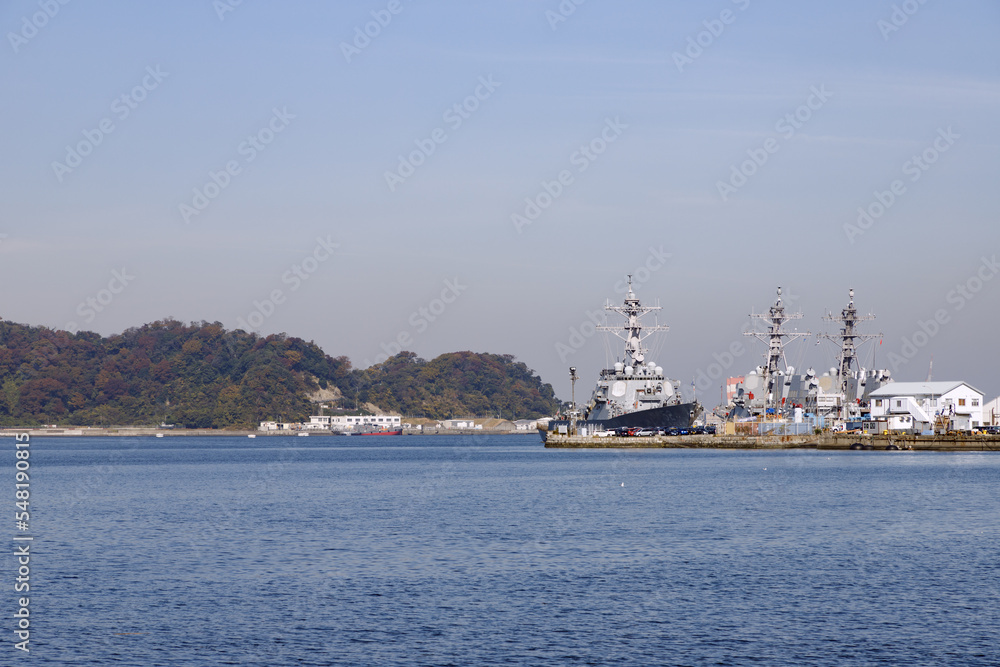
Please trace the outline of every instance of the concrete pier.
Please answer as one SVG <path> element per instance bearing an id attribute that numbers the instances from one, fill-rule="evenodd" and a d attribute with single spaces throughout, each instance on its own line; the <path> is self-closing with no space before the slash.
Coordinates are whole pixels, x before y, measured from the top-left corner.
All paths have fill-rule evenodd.
<path id="1" fill-rule="evenodd" d="M 614 437 L 571 436 L 548 433 L 544 441 L 546 448 L 696 448 L 719 449 L 788 449 L 807 448 L 829 450 L 848 450 L 862 448 L 869 450 L 955 451 L 1000 451 L 1000 436 L 974 435 L 944 435 L 932 436 L 833 434 L 786 436 L 695 435 L 679 436 Z"/>

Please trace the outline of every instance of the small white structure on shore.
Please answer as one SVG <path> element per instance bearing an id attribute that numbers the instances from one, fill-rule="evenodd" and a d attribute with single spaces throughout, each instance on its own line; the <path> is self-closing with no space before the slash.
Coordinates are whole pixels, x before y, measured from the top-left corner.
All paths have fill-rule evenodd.
<path id="1" fill-rule="evenodd" d="M 302 426 L 307 430 L 336 430 L 340 431 L 349 430 L 358 425 L 370 424 L 376 426 L 394 429 L 402 428 L 401 415 L 339 415 L 335 416 L 321 415 L 310 416 L 310 421 Z"/>
<path id="2" fill-rule="evenodd" d="M 1000 396 L 987 403 L 983 407 L 983 425 L 1000 425 Z"/>
<path id="3" fill-rule="evenodd" d="M 922 431 L 932 429 L 939 418 L 946 418 L 949 422 L 948 430 L 971 430 L 983 425 L 983 393 L 964 382 L 936 382 L 892 382 L 882 386 L 870 393 L 871 406 L 870 411 L 871 421 L 884 422 L 887 430 L 911 430 Z"/>
<path id="4" fill-rule="evenodd" d="M 272 421 L 268 421 L 264 422 L 261 422 L 258 428 L 259 431 L 277 431 L 286 430 L 290 431 L 299 429 L 301 425 L 297 423 L 283 423 Z"/>
<path id="5" fill-rule="evenodd" d="M 446 419 L 441 421 L 442 428 L 449 429 L 481 429 L 483 425 L 476 425 L 474 418 L 462 418 L 460 419 Z"/>

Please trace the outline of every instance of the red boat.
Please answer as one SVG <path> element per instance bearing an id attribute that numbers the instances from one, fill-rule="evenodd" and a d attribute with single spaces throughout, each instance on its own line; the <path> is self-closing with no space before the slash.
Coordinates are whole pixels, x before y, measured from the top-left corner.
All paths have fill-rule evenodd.
<path id="1" fill-rule="evenodd" d="M 401 428 L 396 430 L 387 430 L 367 432 L 361 432 L 353 433 L 352 435 L 374 436 L 385 435 L 392 435 L 397 436 L 402 435 L 403 432 Z"/>

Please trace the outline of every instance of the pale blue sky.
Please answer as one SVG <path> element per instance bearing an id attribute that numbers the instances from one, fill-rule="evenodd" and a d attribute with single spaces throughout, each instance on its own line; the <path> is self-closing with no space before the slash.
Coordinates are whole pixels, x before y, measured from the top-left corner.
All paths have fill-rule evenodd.
<path id="1" fill-rule="evenodd" d="M 965 379 L 993 397 L 1000 391 L 995 333 L 1000 323 L 1000 276 L 981 260 L 1000 251 L 997 211 L 1000 5 L 988 1 L 791 3 L 759 2 L 583 2 L 564 22 L 549 24 L 559 1 L 399 2 L 400 11 L 348 62 L 342 50 L 390 1 L 347 3 L 245 1 L 220 19 L 213 3 L 70 2 L 42 20 L 39 2 L 13 1 L 0 6 L 0 115 L 7 130 L 0 135 L 2 317 L 14 321 L 111 333 L 160 318 L 259 323 L 259 332 L 298 335 L 362 366 L 400 336 L 422 357 L 463 349 L 515 354 L 568 399 L 567 366 L 578 366 L 585 393 L 607 354 L 600 333 L 561 359 L 557 347 L 608 298 L 620 300 L 614 285 L 649 260 L 651 247 L 671 257 L 643 281 L 638 296 L 664 306 L 661 321 L 671 326 L 656 360 L 686 384 L 735 341 L 749 310 L 767 308 L 779 283 L 797 298 L 804 330 L 830 331 L 820 316 L 843 307 L 853 286 L 859 307 L 879 316 L 868 330 L 885 332 L 878 365 L 897 353 L 896 378 L 922 381 L 933 353 L 936 379 Z M 518 231 L 511 220 L 565 171 L 571 180 L 538 218 Z M 232 160 L 238 170 L 203 210 L 185 220 L 181 209 Z M 414 172 L 390 191 L 384 174 L 433 136 L 440 140 Z M 905 190 L 868 229 L 844 232 L 897 179 Z M 54 166 L 103 122 L 114 127 L 71 172 Z M 768 159 L 723 201 L 718 187 L 749 152 Z M 834 347 L 811 343 L 791 350 L 791 361 L 824 368 L 834 364 Z M 907 359 L 902 344 L 941 309 L 946 322 Z M 87 307 L 124 267 L 127 285 L 97 312 Z M 679 71 L 674 56 L 700 35 L 706 47 Z M 590 160 L 575 152 L 603 133 L 615 139 Z M 728 369 L 738 375 L 756 364 L 763 349 L 754 346 Z M 991 276 L 969 300 L 953 290 L 978 276 Z M 247 137 L 274 130 L 251 162 Z M 895 5 L 916 11 L 889 33 Z M 793 134 L 778 122 L 797 112 L 807 118 Z M 926 150 L 936 161 L 923 170 L 905 163 Z M 141 86 L 126 118 L 120 97 Z M 476 94 L 464 119 L 449 110 Z M 315 255 L 319 237 L 340 247 Z M 282 291 L 272 314 L 263 301 Z M 456 278 L 460 287 L 436 303 Z"/>

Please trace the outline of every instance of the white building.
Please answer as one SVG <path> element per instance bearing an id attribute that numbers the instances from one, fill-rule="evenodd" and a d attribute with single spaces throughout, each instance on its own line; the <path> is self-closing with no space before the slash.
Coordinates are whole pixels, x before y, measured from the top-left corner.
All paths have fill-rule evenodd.
<path id="1" fill-rule="evenodd" d="M 971 430 L 983 424 L 983 393 L 964 382 L 891 382 L 871 392 L 871 421 L 885 422 L 887 430 L 931 430 L 939 416 L 945 417 L 950 421 L 949 430 Z"/>
<path id="2" fill-rule="evenodd" d="M 481 429 L 482 426 L 475 423 L 474 419 L 470 418 L 465 418 L 461 419 L 448 419 L 441 422 L 443 428 L 448 429 Z"/>
<path id="3" fill-rule="evenodd" d="M 401 415 L 339 415 L 335 416 L 317 415 L 310 417 L 310 422 L 303 427 L 312 430 L 349 430 L 355 426 L 367 424 L 375 426 L 396 429 L 401 428 Z"/>
<path id="4" fill-rule="evenodd" d="M 1000 425 L 1000 397 L 999 397 L 983 405 L 983 423 L 987 425 Z"/>
<path id="5" fill-rule="evenodd" d="M 283 423 L 272 421 L 268 421 L 264 422 L 261 422 L 258 430 L 262 431 L 293 430 L 298 430 L 302 425 L 298 423 Z"/>

